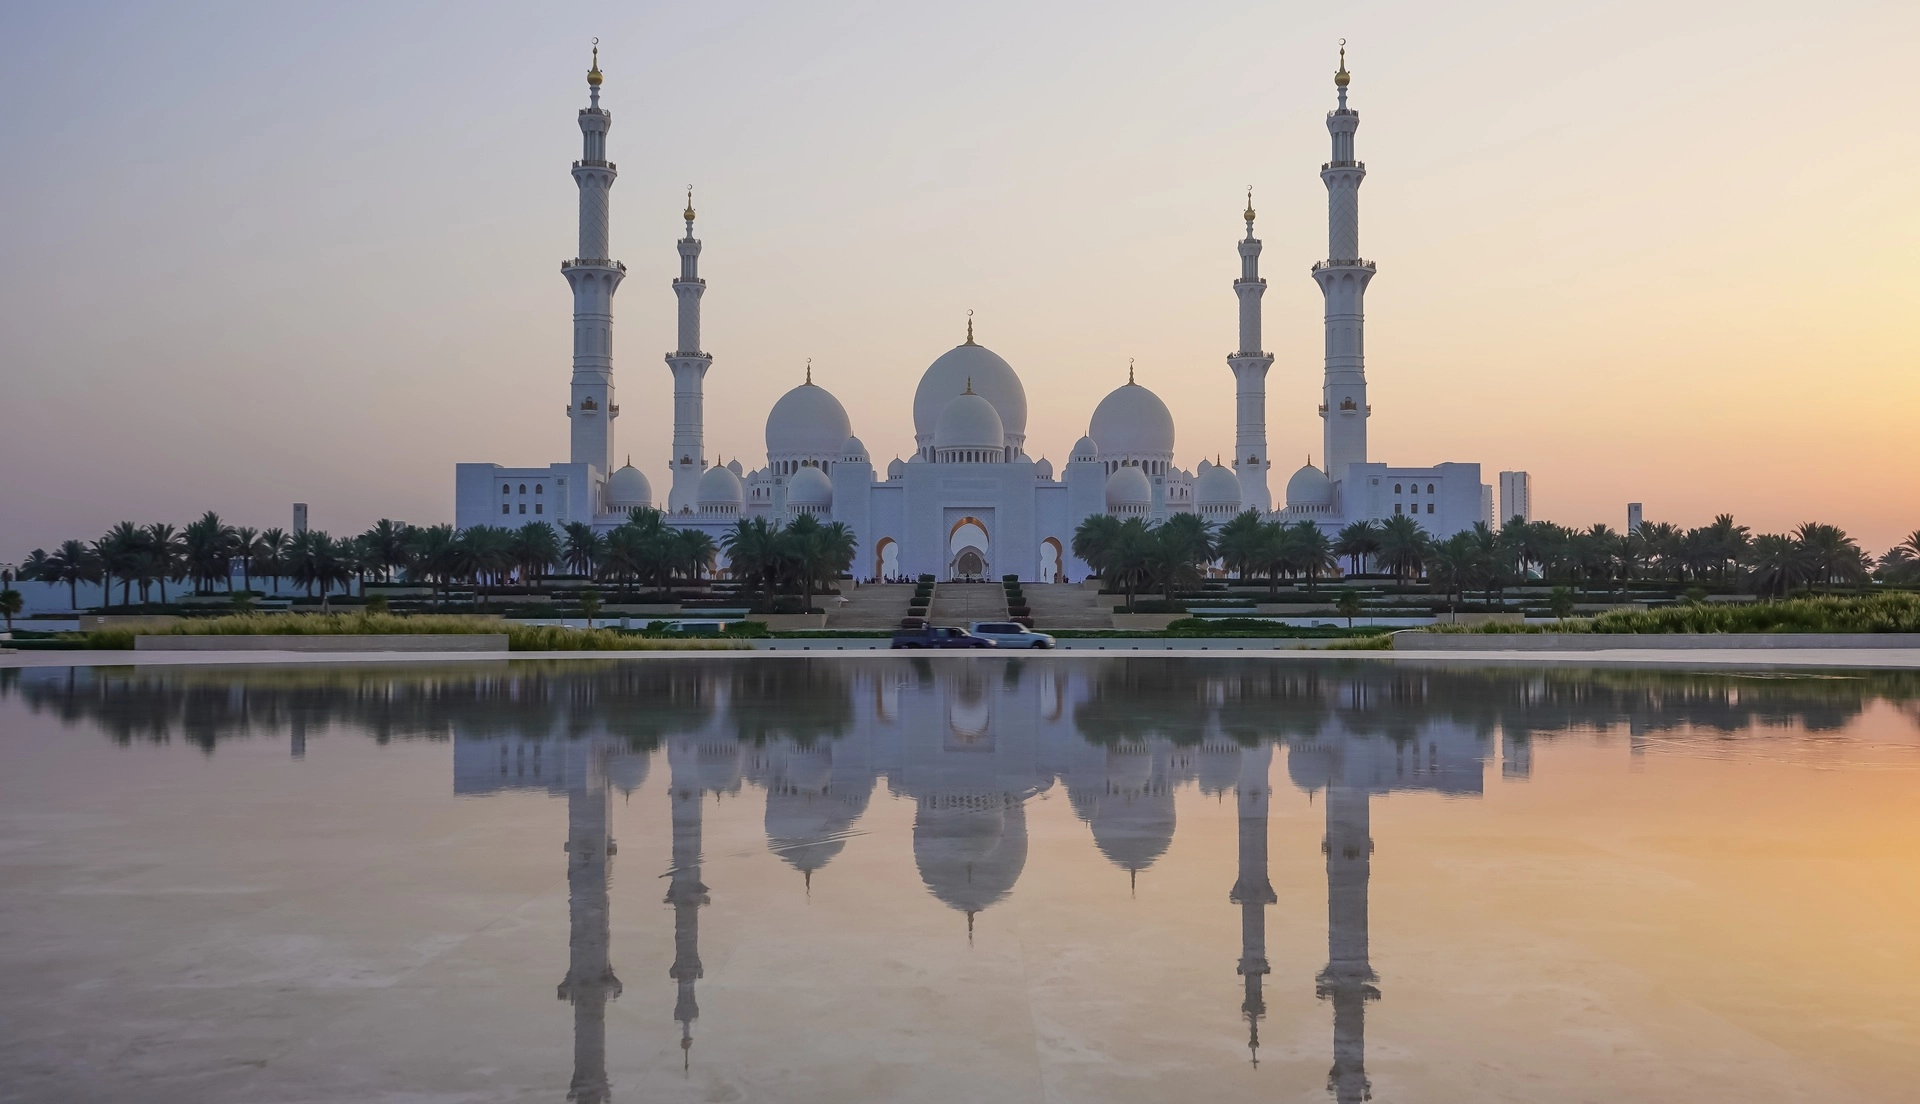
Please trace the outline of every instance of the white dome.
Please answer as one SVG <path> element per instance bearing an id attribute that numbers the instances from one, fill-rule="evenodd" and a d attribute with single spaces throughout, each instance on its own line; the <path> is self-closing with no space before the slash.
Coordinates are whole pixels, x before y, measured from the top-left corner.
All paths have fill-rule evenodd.
<path id="1" fill-rule="evenodd" d="M 808 382 L 789 391 L 774 404 L 767 418 L 765 434 L 768 457 L 792 456 L 837 459 L 851 434 L 848 416 L 839 401 L 825 389 Z"/>
<path id="2" fill-rule="evenodd" d="M 1202 470 L 1196 482 L 1195 499 L 1200 506 L 1228 505 L 1239 506 L 1241 490 L 1237 477 L 1231 469 L 1225 466 L 1216 466 L 1203 462 L 1201 466 Z"/>
<path id="3" fill-rule="evenodd" d="M 843 462 L 854 463 L 863 463 L 868 461 L 867 451 L 863 443 L 855 436 L 849 436 L 842 447 L 842 456 Z"/>
<path id="4" fill-rule="evenodd" d="M 832 504 L 833 492 L 831 482 L 826 474 L 817 467 L 801 467 L 788 481 L 788 505 L 827 510 Z"/>
<path id="5" fill-rule="evenodd" d="M 924 444 L 935 434 L 939 416 L 950 401 L 970 389 L 991 403 L 998 415 L 1005 436 L 1024 440 L 1027 412 L 1026 395 L 1018 376 L 1006 361 L 986 348 L 969 342 L 947 352 L 934 361 L 923 374 L 915 394 L 913 412 L 916 437 Z"/>
<path id="6" fill-rule="evenodd" d="M 1035 466 L 1037 479 L 1051 480 L 1054 476 L 1054 468 L 1050 461 L 1043 456 Z"/>
<path id="7" fill-rule="evenodd" d="M 955 449 L 975 449 L 998 450 L 1005 448 L 1005 436 L 1002 420 L 994 405 L 981 395 L 969 392 L 955 397 L 945 404 L 935 425 L 933 444 L 936 450 Z"/>
<path id="8" fill-rule="evenodd" d="M 744 476 L 744 469 L 737 457 L 726 465 L 727 469 L 737 476 Z"/>
<path id="9" fill-rule="evenodd" d="M 1098 447 L 1094 439 L 1090 436 L 1083 436 L 1075 445 L 1070 455 L 1070 463 L 1077 462 L 1098 462 Z"/>
<path id="10" fill-rule="evenodd" d="M 1286 488 L 1285 501 L 1288 506 L 1330 506 L 1333 501 L 1333 486 L 1327 474 L 1308 463 L 1290 477 Z"/>
<path id="11" fill-rule="evenodd" d="M 609 512 L 622 512 L 635 508 L 652 506 L 651 485 L 642 472 L 632 466 L 630 460 L 627 464 L 612 474 L 604 485 L 604 499 Z"/>
<path id="12" fill-rule="evenodd" d="M 1090 422 L 1090 436 L 1100 443 L 1104 456 L 1170 455 L 1174 448 L 1174 423 L 1168 408 L 1151 390 L 1130 381 L 1106 396 L 1095 409 Z"/>
<path id="13" fill-rule="evenodd" d="M 896 457 L 889 464 L 887 468 L 887 479 L 892 480 L 901 478 L 904 474 L 906 465 L 900 458 Z"/>
<path id="14" fill-rule="evenodd" d="M 1147 477 L 1141 467 L 1123 466 L 1114 471 L 1107 481 L 1105 495 L 1108 508 L 1123 507 L 1146 507 L 1151 505 L 1151 490 Z"/>
<path id="15" fill-rule="evenodd" d="M 726 466 L 713 466 L 703 473 L 698 483 L 696 497 L 698 505 L 740 505 L 744 498 L 743 486 L 740 479 Z"/>

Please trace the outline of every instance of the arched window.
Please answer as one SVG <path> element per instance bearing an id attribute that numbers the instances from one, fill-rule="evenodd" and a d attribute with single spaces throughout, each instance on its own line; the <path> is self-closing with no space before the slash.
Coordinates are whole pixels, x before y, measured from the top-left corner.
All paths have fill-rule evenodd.
<path id="1" fill-rule="evenodd" d="M 1435 488 L 1433 484 L 1429 483 L 1426 489 L 1427 493 L 1431 494 L 1435 492 Z"/>
<path id="2" fill-rule="evenodd" d="M 507 495 L 511 494 L 511 486 L 509 485 L 503 484 L 501 489 L 503 495 Z"/>
<path id="3" fill-rule="evenodd" d="M 527 493 L 527 485 L 523 484 L 520 484 L 518 490 L 521 495 Z"/>
<path id="4" fill-rule="evenodd" d="M 1398 494 L 1402 492 L 1402 484 L 1395 484 L 1394 489 L 1394 493 Z"/>
<path id="5" fill-rule="evenodd" d="M 534 487 L 534 494 L 539 495 L 543 493 L 543 484 L 536 483 Z"/>

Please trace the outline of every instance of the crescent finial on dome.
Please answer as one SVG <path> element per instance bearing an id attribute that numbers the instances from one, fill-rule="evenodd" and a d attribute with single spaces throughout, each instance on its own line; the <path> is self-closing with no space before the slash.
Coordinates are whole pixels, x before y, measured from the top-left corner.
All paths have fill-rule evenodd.
<path id="1" fill-rule="evenodd" d="M 1336 86 L 1343 89 L 1349 86 L 1350 80 L 1350 73 L 1346 70 L 1344 60 L 1346 39 L 1342 38 L 1340 42 L 1340 48 L 1339 55 L 1340 59 L 1339 66 L 1334 78 Z"/>
<path id="2" fill-rule="evenodd" d="M 975 344 L 973 329 L 973 317 L 974 311 L 969 308 L 967 312 L 968 317 L 965 344 L 970 346 Z"/>
<path id="3" fill-rule="evenodd" d="M 696 213 L 692 201 L 693 186 L 689 183 L 687 190 L 686 206 L 683 212 L 683 218 L 686 222 L 691 223 L 695 221 Z"/>
<path id="4" fill-rule="evenodd" d="M 1255 210 L 1252 204 L 1252 187 L 1250 184 L 1247 189 L 1247 198 L 1246 205 L 1243 215 L 1244 219 L 1248 224 L 1252 224 L 1255 220 Z"/>
<path id="5" fill-rule="evenodd" d="M 597 88 L 602 82 L 602 76 L 597 64 L 597 47 L 598 39 L 596 36 L 593 40 L 592 63 L 587 78 L 589 85 Z"/>
<path id="6" fill-rule="evenodd" d="M 806 358 L 805 381 L 805 385 L 812 385 L 811 374 L 811 358 Z"/>
<path id="7" fill-rule="evenodd" d="M 1134 370 L 1134 358 L 1129 358 L 1129 378 L 1128 382 L 1129 386 L 1135 385 Z"/>

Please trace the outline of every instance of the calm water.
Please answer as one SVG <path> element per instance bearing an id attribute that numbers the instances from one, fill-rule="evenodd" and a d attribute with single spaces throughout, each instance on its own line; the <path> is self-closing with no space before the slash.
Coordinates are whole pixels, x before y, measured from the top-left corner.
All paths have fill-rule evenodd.
<path id="1" fill-rule="evenodd" d="M 26 670 L 0 676 L 0 1100 L 174 1102 L 815 1101 L 1912 1101 L 1920 1097 L 1920 679 L 1911 674 L 1799 677 L 1248 660 L 954 658 L 727 658 L 581 664 L 483 663 L 411 668 Z"/>

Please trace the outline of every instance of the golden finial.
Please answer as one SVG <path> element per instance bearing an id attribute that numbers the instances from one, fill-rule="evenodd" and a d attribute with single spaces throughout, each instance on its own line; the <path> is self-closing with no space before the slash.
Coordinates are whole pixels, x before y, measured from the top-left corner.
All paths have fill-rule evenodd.
<path id="1" fill-rule="evenodd" d="M 1246 207 L 1243 213 L 1244 220 L 1251 225 L 1255 220 L 1255 210 L 1252 205 L 1252 187 L 1250 184 L 1247 189 L 1247 196 Z"/>
<path id="2" fill-rule="evenodd" d="M 690 183 L 687 188 L 687 195 L 686 206 L 683 212 L 683 218 L 686 222 L 691 223 L 695 220 L 696 214 L 692 202 L 692 195 L 693 187 Z"/>
<path id="3" fill-rule="evenodd" d="M 811 374 L 811 359 L 810 357 L 806 359 L 806 374 L 805 381 L 806 385 L 812 385 Z"/>
<path id="4" fill-rule="evenodd" d="M 972 320 L 974 311 L 970 308 L 967 312 L 968 318 L 965 345 L 975 345 Z"/>
<path id="5" fill-rule="evenodd" d="M 1344 59 L 1346 41 L 1343 37 L 1340 41 L 1340 48 L 1339 55 L 1340 59 L 1339 68 L 1334 77 L 1336 86 L 1340 88 L 1346 88 L 1350 81 L 1350 75 L 1346 69 Z"/>
<path id="6" fill-rule="evenodd" d="M 1129 358 L 1129 385 L 1135 385 L 1134 372 L 1134 358 Z"/>
<path id="7" fill-rule="evenodd" d="M 602 76 L 597 64 L 597 49 L 598 39 L 596 35 L 593 39 L 593 61 L 587 77 L 589 85 L 597 88 L 602 82 Z"/>

